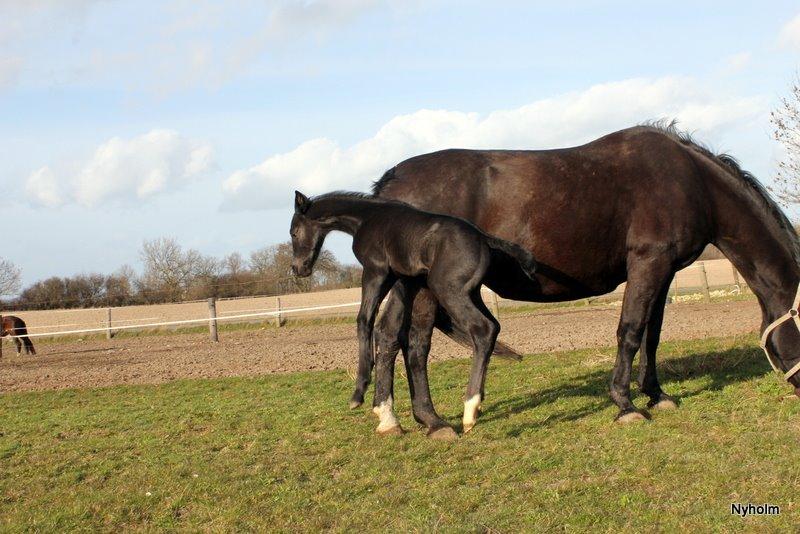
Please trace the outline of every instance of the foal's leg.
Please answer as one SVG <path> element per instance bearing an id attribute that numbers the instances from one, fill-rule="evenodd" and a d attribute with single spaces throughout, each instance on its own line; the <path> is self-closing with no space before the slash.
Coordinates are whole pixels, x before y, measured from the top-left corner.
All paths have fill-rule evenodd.
<path id="1" fill-rule="evenodd" d="M 412 404 L 413 415 L 416 421 L 428 429 L 427 436 L 433 439 L 450 440 L 457 439 L 457 434 L 449 423 L 439 416 L 434 407 L 431 397 L 428 379 L 427 363 L 431 345 L 431 341 L 438 305 L 437 301 L 430 290 L 422 287 L 417 293 L 413 301 L 411 322 L 408 335 L 407 349 L 404 353 L 409 382 Z"/>
<path id="2" fill-rule="evenodd" d="M 389 435 L 397 435 L 402 434 L 402 429 L 393 409 L 393 394 L 394 372 L 395 363 L 398 350 L 403 346 L 404 360 L 407 344 L 407 338 L 411 312 L 411 304 L 415 291 L 410 283 L 400 279 L 394 286 L 374 330 L 375 352 L 375 392 L 373 404 L 373 411 L 380 419 L 379 427 L 375 430 L 380 434 Z M 409 372 L 409 382 L 411 377 Z"/>
<path id="3" fill-rule="evenodd" d="M 615 419 L 620 422 L 628 422 L 647 419 L 645 415 L 637 410 L 630 397 L 630 383 L 633 358 L 640 347 L 645 327 L 649 321 L 653 310 L 664 285 L 668 283 L 671 275 L 671 267 L 666 260 L 658 256 L 631 255 L 628 261 L 628 279 L 623 300 L 621 315 L 617 333 L 618 351 L 610 387 L 610 396 L 620 410 Z"/>
<path id="4" fill-rule="evenodd" d="M 664 308 L 669 290 L 669 281 L 662 289 L 653 307 L 650 318 L 645 329 L 640 358 L 638 383 L 641 392 L 649 397 L 648 407 L 658 409 L 673 409 L 677 407 L 675 399 L 662 391 L 657 377 L 656 366 L 656 353 L 660 339 L 664 312 Z"/>
<path id="5" fill-rule="evenodd" d="M 373 342 L 372 335 L 376 314 L 381 302 L 388 292 L 394 280 L 389 277 L 388 273 L 374 269 L 365 268 L 362 275 L 362 299 L 357 321 L 359 348 L 359 357 L 358 374 L 355 389 L 349 405 L 352 410 L 363 403 L 364 395 L 369 384 L 371 377 L 373 362 Z"/>
<path id="6" fill-rule="evenodd" d="M 451 316 L 463 329 L 469 333 L 473 343 L 473 357 L 469 381 L 466 392 L 463 420 L 463 428 L 465 433 L 471 430 L 475 425 L 482 400 L 486 374 L 489 362 L 500 328 L 499 323 L 490 315 L 484 315 L 473 301 L 472 291 L 466 293 L 463 287 L 458 289 L 451 287 L 442 291 L 437 291 L 441 304 Z"/>
<path id="7" fill-rule="evenodd" d="M 17 356 L 20 356 L 22 351 L 22 343 L 19 337 L 15 337 L 11 339 L 13 339 L 16 347 Z"/>
<path id="8" fill-rule="evenodd" d="M 379 406 L 381 402 L 387 400 L 393 391 L 394 365 L 398 349 L 402 349 L 412 405 L 412 410 L 415 420 L 428 429 L 428 438 L 448 440 L 457 439 L 457 435 L 450 425 L 436 413 L 431 398 L 427 374 L 427 363 L 438 303 L 428 289 L 408 280 L 397 282 L 388 298 L 387 303 L 375 329 L 376 351 L 376 376 L 375 405 Z"/>

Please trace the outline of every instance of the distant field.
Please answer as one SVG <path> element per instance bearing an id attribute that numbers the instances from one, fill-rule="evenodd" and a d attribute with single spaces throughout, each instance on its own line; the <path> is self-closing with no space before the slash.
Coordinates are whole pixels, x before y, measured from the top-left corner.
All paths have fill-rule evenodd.
<path id="1" fill-rule="evenodd" d="M 530 355 L 521 363 L 497 361 L 490 367 L 485 410 L 475 430 L 455 443 L 432 442 L 419 433 L 411 417 L 405 379 L 398 373 L 396 390 L 400 419 L 409 432 L 401 438 L 380 438 L 372 433 L 376 422 L 367 409 L 350 411 L 345 408 L 352 382 L 344 371 L 308 372 L 253 378 L 185 380 L 159 385 L 0 394 L 0 530 L 8 532 L 84 530 L 295 531 L 521 531 L 795 531 L 800 521 L 798 450 L 800 431 L 800 404 L 781 380 L 772 374 L 752 335 L 665 344 L 658 366 L 667 391 L 683 400 L 679 411 L 656 413 L 650 422 L 622 427 L 611 422 L 615 412 L 606 394 L 612 348 Z M 456 360 L 432 365 L 432 391 L 444 417 L 458 422 L 469 360 Z M 730 515 L 730 502 L 779 504 L 780 516 L 742 518 Z"/>
<path id="2" fill-rule="evenodd" d="M 355 369 L 357 346 L 354 323 L 351 318 L 305 320 L 290 323 L 280 328 L 268 323 L 228 325 L 221 329 L 218 343 L 210 342 L 207 326 L 176 331 L 133 332 L 108 340 L 103 335 L 36 338 L 37 356 L 16 355 L 9 340 L 5 342 L 4 356 L 0 361 L 0 391 L 38 390 L 165 382 L 183 378 L 216 378 L 230 376 L 247 376 L 308 370 Z M 605 347 L 614 344 L 620 309 L 617 302 L 605 305 L 575 303 L 556 307 L 536 304 L 502 310 L 500 339 L 523 353 L 531 353 Z M 751 293 L 738 297 L 726 297 L 709 303 L 693 301 L 667 305 L 662 340 L 683 340 L 749 334 L 756 331 L 760 322 L 760 307 Z M 432 361 L 470 357 L 471 350 L 458 345 L 437 332 L 434 336 L 431 354 Z M 609 363 L 614 356 L 608 353 Z"/>
<path id="3" fill-rule="evenodd" d="M 216 306 L 219 317 L 253 313 L 270 312 L 277 310 L 279 299 L 281 308 L 285 312 L 283 317 L 307 320 L 352 317 L 357 311 L 357 305 L 341 308 L 296 312 L 292 308 L 302 308 L 335 305 L 360 301 L 360 288 L 335 290 L 264 297 L 218 300 Z M 2 313 L 18 315 L 25 320 L 31 333 L 55 332 L 107 327 L 107 310 L 103 308 L 32 311 L 7 311 Z M 209 313 L 206 301 L 183 303 L 120 307 L 111 309 L 112 327 L 207 318 Z M 710 287 L 731 286 L 734 282 L 732 265 L 726 260 L 711 260 L 704 263 Z M 679 272 L 676 277 L 677 283 L 673 285 L 673 292 L 697 291 L 701 287 L 700 264 L 696 263 Z M 499 307 L 511 307 L 528 306 L 529 304 L 499 298 Z M 238 319 L 236 322 L 262 322 L 266 320 L 274 322 L 273 318 L 261 318 Z M 624 284 L 610 295 L 612 299 L 621 297 Z M 484 297 L 488 302 L 490 293 L 486 292 Z"/>

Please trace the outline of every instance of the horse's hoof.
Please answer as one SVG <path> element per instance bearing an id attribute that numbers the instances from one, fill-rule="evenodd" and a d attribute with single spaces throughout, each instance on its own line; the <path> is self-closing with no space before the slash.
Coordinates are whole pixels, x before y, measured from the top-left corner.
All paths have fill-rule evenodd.
<path id="1" fill-rule="evenodd" d="M 475 423 L 469 423 L 463 425 L 463 433 L 465 434 L 472 430 L 475 427 Z"/>
<path id="2" fill-rule="evenodd" d="M 382 429 L 381 430 L 380 426 L 376 429 L 376 433 L 381 436 L 402 436 L 405 432 L 400 425 L 396 425 L 388 428 Z"/>
<path id="3" fill-rule="evenodd" d="M 362 406 L 363 402 L 364 401 L 352 400 L 351 400 L 348 405 L 350 410 L 354 410 Z"/>
<path id="4" fill-rule="evenodd" d="M 648 408 L 659 410 L 673 410 L 678 408 L 678 404 L 676 400 L 668 395 L 664 394 L 661 394 L 658 400 L 652 400 L 647 404 Z"/>
<path id="5" fill-rule="evenodd" d="M 636 422 L 645 421 L 650 418 L 644 413 L 636 410 L 631 410 L 624 412 L 620 412 L 615 419 L 615 422 L 622 424 L 632 423 Z"/>
<path id="6" fill-rule="evenodd" d="M 427 437 L 431 439 L 445 441 L 454 441 L 458 439 L 458 435 L 453 428 L 448 426 L 444 426 L 436 429 L 431 430 L 427 433 Z"/>

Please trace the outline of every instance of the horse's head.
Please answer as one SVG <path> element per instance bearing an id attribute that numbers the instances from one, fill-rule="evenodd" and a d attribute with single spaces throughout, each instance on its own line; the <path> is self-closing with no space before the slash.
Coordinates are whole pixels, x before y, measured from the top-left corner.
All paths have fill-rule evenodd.
<path id="1" fill-rule="evenodd" d="M 295 191 L 295 212 L 291 224 L 290 231 L 293 253 L 292 270 L 295 275 L 303 277 L 310 276 L 314 265 L 316 261 L 327 233 L 321 224 L 306 215 L 311 205 L 311 200 L 299 191 Z"/>
<path id="2" fill-rule="evenodd" d="M 792 308 L 787 314 L 767 327 L 765 337 L 762 341 L 764 349 L 770 361 L 785 377 L 794 388 L 795 393 L 800 397 L 800 354 L 797 349 L 800 345 L 800 320 L 798 320 L 798 312 L 796 308 Z"/>

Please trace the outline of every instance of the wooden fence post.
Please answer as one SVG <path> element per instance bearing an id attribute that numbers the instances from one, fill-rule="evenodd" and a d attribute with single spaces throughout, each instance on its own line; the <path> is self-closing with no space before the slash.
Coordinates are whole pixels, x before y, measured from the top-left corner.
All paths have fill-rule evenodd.
<path id="1" fill-rule="evenodd" d="M 495 317 L 498 321 L 500 317 L 500 313 L 498 299 L 497 294 L 492 290 L 490 290 L 491 294 L 491 297 L 492 311 Z"/>
<path id="2" fill-rule="evenodd" d="M 112 324 L 111 315 L 111 309 L 110 307 L 106 309 L 106 336 L 108 340 L 112 339 L 113 335 L 111 328 L 111 322 Z"/>
<path id="3" fill-rule="evenodd" d="M 0 359 L 2 359 L 2 347 L 3 341 L 2 337 L 0 337 Z M 2 333 L 2 322 L 3 324 L 2 318 L 2 314 L 0 314 L 0 333 Z"/>
<path id="4" fill-rule="evenodd" d="M 277 328 L 282 326 L 281 310 L 281 302 L 280 297 L 276 297 L 276 324 Z"/>
<path id="5" fill-rule="evenodd" d="M 212 298 L 208 298 L 209 318 L 209 323 L 210 337 L 213 342 L 218 342 L 217 317 L 216 311 L 215 298 L 211 297 Z"/>
<path id="6" fill-rule="evenodd" d="M 678 274 L 676 271 L 674 278 L 673 302 L 677 302 L 678 300 L 679 289 L 678 278 Z"/>
<path id="7" fill-rule="evenodd" d="M 701 280 L 703 293 L 705 298 L 706 302 L 711 302 L 709 286 L 708 282 L 707 273 L 705 267 L 704 262 L 699 262 L 699 266 L 701 274 Z"/>

